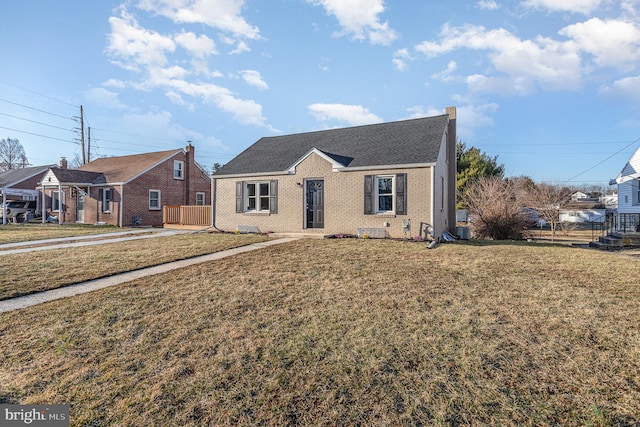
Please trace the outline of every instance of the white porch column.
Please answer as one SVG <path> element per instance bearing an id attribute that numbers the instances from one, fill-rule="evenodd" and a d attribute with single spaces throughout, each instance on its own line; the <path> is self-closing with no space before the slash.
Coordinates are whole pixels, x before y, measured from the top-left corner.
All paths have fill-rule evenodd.
<path id="1" fill-rule="evenodd" d="M 2 205 L 3 215 L 3 219 L 2 223 L 5 224 L 6 224 L 6 196 L 4 191 L 3 190 L 2 197 Z"/>
<path id="2" fill-rule="evenodd" d="M 59 206 L 58 221 L 59 225 L 62 225 L 63 207 L 63 198 L 62 187 L 59 183 L 58 188 L 58 194 Z"/>

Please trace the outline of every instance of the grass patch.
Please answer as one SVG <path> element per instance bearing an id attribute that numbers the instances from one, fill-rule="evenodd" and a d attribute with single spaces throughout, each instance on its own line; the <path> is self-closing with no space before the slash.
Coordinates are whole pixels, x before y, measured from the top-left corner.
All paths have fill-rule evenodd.
<path id="1" fill-rule="evenodd" d="M 93 279 L 220 251 L 266 240 L 267 236 L 257 235 L 239 235 L 208 233 L 190 233 L 98 245 L 5 255 L 0 252 L 0 300 L 57 288 Z"/>
<path id="2" fill-rule="evenodd" d="M 100 234 L 126 231 L 132 229 L 109 226 L 99 226 L 75 224 L 76 225 L 44 224 L 0 224 L 0 244 L 15 243 L 36 240 L 71 237 L 95 234 Z"/>
<path id="3" fill-rule="evenodd" d="M 0 403 L 70 403 L 72 425 L 422 425 L 638 425 L 640 410 L 640 263 L 614 254 L 560 246 L 448 244 L 429 251 L 424 244 L 371 240 L 335 239 L 298 241 L 176 271 L 89 294 L 0 315 Z"/>

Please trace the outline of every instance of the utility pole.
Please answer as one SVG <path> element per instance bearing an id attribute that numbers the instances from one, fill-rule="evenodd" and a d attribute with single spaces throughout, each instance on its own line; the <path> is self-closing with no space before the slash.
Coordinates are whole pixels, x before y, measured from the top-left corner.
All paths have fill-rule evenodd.
<path id="1" fill-rule="evenodd" d="M 91 157 L 90 153 L 91 149 L 91 128 L 89 125 L 88 129 L 87 148 L 87 161 L 90 162 L 91 162 Z"/>
<path id="2" fill-rule="evenodd" d="M 80 124 L 81 140 L 82 160 L 82 164 L 85 164 L 86 162 L 85 148 L 84 129 L 83 111 L 83 107 L 84 106 L 80 105 Z"/>

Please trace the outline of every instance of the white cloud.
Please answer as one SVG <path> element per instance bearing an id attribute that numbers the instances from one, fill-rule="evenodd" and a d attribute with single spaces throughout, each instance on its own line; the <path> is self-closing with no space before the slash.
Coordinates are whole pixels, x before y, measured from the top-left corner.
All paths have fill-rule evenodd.
<path id="1" fill-rule="evenodd" d="M 262 106 L 254 101 L 240 98 L 227 88 L 209 83 L 192 83 L 181 80 L 173 80 L 167 84 L 175 91 L 182 94 L 201 99 L 203 102 L 211 104 L 224 111 L 230 114 L 240 123 L 267 127 L 270 128 L 266 123 L 266 119 L 262 114 Z"/>
<path id="2" fill-rule="evenodd" d="M 459 49 L 468 49 L 489 52 L 488 57 L 494 69 L 486 72 L 491 74 L 497 72 L 499 76 L 488 76 L 477 74 L 468 78 L 473 87 L 494 91 L 508 93 L 514 92 L 513 87 L 526 88 L 527 92 L 537 86 L 546 89 L 577 89 L 581 87 L 582 81 L 581 59 L 574 42 L 559 42 L 548 38 L 538 37 L 532 40 L 521 40 L 505 29 L 486 30 L 483 26 L 466 25 L 461 27 L 451 27 L 445 24 L 440 33 L 440 42 L 425 41 L 415 47 L 416 51 L 430 58 Z M 502 81 L 501 85 L 493 84 Z"/>
<path id="3" fill-rule="evenodd" d="M 479 0 L 476 5 L 480 9 L 492 10 L 496 10 L 500 7 L 495 0 Z"/>
<path id="4" fill-rule="evenodd" d="M 633 77 L 628 77 L 615 81 L 611 86 L 607 86 L 601 89 L 600 93 L 606 96 L 630 101 L 637 103 L 637 100 L 640 99 L 640 76 L 635 76 Z"/>
<path id="5" fill-rule="evenodd" d="M 457 69 L 457 65 L 456 61 L 451 60 L 447 65 L 446 69 L 440 72 L 432 74 L 432 79 L 436 79 L 440 80 L 444 82 L 448 82 L 453 80 L 456 78 L 451 74 Z"/>
<path id="6" fill-rule="evenodd" d="M 564 0 L 560 1 L 556 0 L 526 0 L 523 4 L 528 7 L 545 9 L 554 12 L 566 12 L 581 13 L 586 15 L 590 14 L 608 0 Z"/>
<path id="7" fill-rule="evenodd" d="M 259 29 L 247 23 L 241 14 L 245 1 L 241 0 L 140 0 L 136 6 L 140 9 L 167 17 L 176 23 L 201 24 L 232 34 L 237 37 L 252 39 L 259 39 Z"/>
<path id="8" fill-rule="evenodd" d="M 398 50 L 394 52 L 392 62 L 397 70 L 401 71 L 405 71 L 408 67 L 408 63 L 413 59 L 410 54 L 408 49 L 404 48 Z"/>
<path id="9" fill-rule="evenodd" d="M 243 99 L 228 89 L 211 83 L 201 81 L 193 83 L 188 79 L 194 75 L 211 78 L 222 77 L 221 73 L 217 71 L 210 72 L 206 57 L 215 52 L 215 42 L 205 35 L 199 36 L 193 33 L 184 31 L 174 34 L 173 38 L 141 27 L 133 16 L 128 13 L 125 7 L 120 7 L 121 17 L 110 17 L 111 29 L 107 51 L 113 62 L 129 71 L 135 71 L 143 75 L 139 81 L 120 82 L 111 82 L 138 90 L 148 91 L 160 89 L 171 102 L 191 110 L 195 107 L 190 97 L 212 105 L 221 110 L 232 115 L 234 119 L 240 123 L 261 126 L 271 129 L 262 113 L 262 106 L 251 99 Z M 203 6 L 202 0 L 184 1 L 144 0 L 140 5 L 143 10 L 158 8 L 155 12 L 170 16 L 178 22 L 201 22 L 207 24 L 206 17 L 197 15 Z M 249 70 L 242 72 L 243 78 L 250 84 L 263 89 L 268 87 L 257 71 Z M 242 2 L 216 0 L 210 6 L 221 6 L 220 13 L 229 12 L 240 9 Z M 248 48 L 244 41 L 226 37 L 224 42 L 237 43 L 241 50 Z M 177 47 L 182 47 L 187 56 L 167 55 L 174 52 Z M 193 14 L 186 13 L 186 7 L 190 7 Z M 258 35 L 250 32 L 244 35 L 253 37 Z M 190 64 L 190 69 L 185 68 L 184 64 Z M 243 27 L 236 22 L 239 28 Z"/>
<path id="10" fill-rule="evenodd" d="M 264 90 L 268 89 L 268 85 L 262 78 L 260 72 L 253 70 L 244 70 L 239 72 L 245 82 L 252 86 L 256 87 L 259 89 Z"/>
<path id="11" fill-rule="evenodd" d="M 110 91 L 106 89 L 102 88 L 92 88 L 87 91 L 86 94 L 88 100 L 93 103 L 116 109 L 124 109 L 128 107 L 124 104 L 118 99 L 118 93 Z"/>
<path id="12" fill-rule="evenodd" d="M 108 37 L 108 42 L 107 51 L 115 63 L 126 69 L 134 71 L 140 71 L 140 66 L 146 66 L 152 64 L 158 66 L 162 66 L 168 63 L 166 52 L 173 52 L 176 46 L 174 42 L 170 37 L 164 36 L 154 31 L 142 28 L 133 17 L 123 10 L 122 17 L 110 17 L 109 22 L 111 26 L 111 32 Z"/>
<path id="13" fill-rule="evenodd" d="M 318 121 L 323 122 L 328 126 L 333 126 L 347 123 L 346 124 L 350 126 L 364 125 L 368 124 L 379 123 L 383 121 L 383 119 L 370 112 L 364 107 L 357 105 L 315 103 L 308 106 L 309 111 Z"/>
<path id="14" fill-rule="evenodd" d="M 437 109 L 433 107 L 429 107 L 426 109 L 422 106 L 419 105 L 417 106 L 410 107 L 405 110 L 410 114 L 408 116 L 402 119 L 402 120 L 422 118 L 425 117 L 431 117 L 440 115 L 444 114 L 444 110 L 440 109 Z"/>
<path id="15" fill-rule="evenodd" d="M 110 78 L 112 79 L 109 79 L 103 83 L 103 86 L 115 88 L 119 88 L 121 89 L 126 87 L 127 86 L 126 82 L 125 82 L 121 80 Z"/>
<path id="16" fill-rule="evenodd" d="M 474 134 L 475 130 L 481 128 L 494 126 L 495 122 L 492 115 L 496 113 L 499 107 L 497 103 L 487 103 L 483 104 L 469 104 L 456 107 L 457 119 L 457 123 L 459 127 L 459 133 L 463 135 Z"/>
<path id="17" fill-rule="evenodd" d="M 175 35 L 174 38 L 176 42 L 191 53 L 195 58 L 203 58 L 209 55 L 217 53 L 214 41 L 205 35 L 198 36 L 191 32 L 182 32 Z"/>
<path id="18" fill-rule="evenodd" d="M 619 20 L 603 20 L 599 18 L 592 18 L 585 22 L 570 25 L 560 30 L 559 34 L 569 37 L 576 43 L 577 48 L 592 55 L 597 65 L 606 66 L 623 67 L 627 65 L 635 66 L 640 59 L 640 27 L 635 23 Z"/>
<path id="19" fill-rule="evenodd" d="M 397 32 L 391 28 L 387 22 L 381 22 L 379 16 L 385 9 L 383 0 L 353 0 L 349 1 L 339 0 L 306 0 L 317 6 L 322 6 L 328 15 L 334 15 L 342 28 L 341 32 L 336 34 L 340 36 L 348 34 L 352 35 L 354 39 L 359 40 L 368 39 L 371 44 L 388 45 L 398 38 Z"/>
<path id="20" fill-rule="evenodd" d="M 175 104 L 183 107 L 190 111 L 195 111 L 195 105 L 192 103 L 185 101 L 181 94 L 175 91 L 171 90 L 170 90 L 165 93 L 165 94 L 170 101 Z"/>

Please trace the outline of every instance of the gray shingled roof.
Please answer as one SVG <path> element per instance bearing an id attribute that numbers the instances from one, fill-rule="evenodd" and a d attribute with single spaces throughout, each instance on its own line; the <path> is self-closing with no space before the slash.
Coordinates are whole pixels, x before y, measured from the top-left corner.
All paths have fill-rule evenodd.
<path id="1" fill-rule="evenodd" d="M 436 163 L 442 139 L 448 125 L 448 115 L 393 122 L 288 135 L 262 138 L 248 148 L 217 171 L 214 175 L 234 175 L 281 172 L 287 170 L 312 149 L 318 149 L 346 167 L 390 166 L 423 163 Z"/>
<path id="2" fill-rule="evenodd" d="M 51 167 L 55 167 L 55 165 L 47 165 L 43 166 L 35 166 L 8 170 L 4 172 L 0 173 L 0 187 L 4 187 L 13 185 L 20 182 L 39 174 L 43 174 Z"/>
<path id="3" fill-rule="evenodd" d="M 97 172 L 85 171 L 74 169 L 52 168 L 52 171 L 60 183 L 89 184 L 104 184 L 107 182 L 104 174 Z"/>

